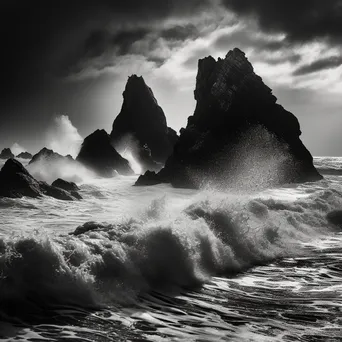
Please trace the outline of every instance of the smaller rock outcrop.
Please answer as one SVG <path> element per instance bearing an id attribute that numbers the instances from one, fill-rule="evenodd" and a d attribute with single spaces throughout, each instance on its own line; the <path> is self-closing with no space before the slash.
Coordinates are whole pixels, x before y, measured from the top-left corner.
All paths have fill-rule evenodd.
<path id="1" fill-rule="evenodd" d="M 39 160 L 43 160 L 51 162 L 59 161 L 63 161 L 67 160 L 70 161 L 74 161 L 74 160 L 70 155 L 64 156 L 60 155 L 60 154 L 53 151 L 45 147 L 38 152 L 38 153 L 34 155 L 29 163 L 30 164 L 37 162 Z"/>
<path id="2" fill-rule="evenodd" d="M 329 212 L 326 216 L 328 222 L 342 229 L 342 210 L 336 210 Z"/>
<path id="3" fill-rule="evenodd" d="M 64 180 L 60 178 L 56 179 L 51 185 L 58 188 L 65 190 L 69 192 L 75 197 L 79 199 L 81 199 L 82 198 L 78 192 L 81 189 L 73 182 L 69 182 Z"/>
<path id="4" fill-rule="evenodd" d="M 146 171 L 145 174 L 139 176 L 139 177 L 135 184 L 137 186 L 144 186 L 155 185 L 161 183 L 161 181 L 160 177 L 156 172 L 152 171 Z"/>
<path id="5" fill-rule="evenodd" d="M 25 168 L 20 162 L 14 159 L 8 159 L 4 165 L 0 172 L 0 197 L 19 198 L 25 196 L 33 198 L 37 198 L 46 195 L 57 199 L 70 201 L 82 198 L 77 194 L 73 194 L 60 188 L 49 185 L 46 183 L 41 181 L 37 181 Z"/>
<path id="6" fill-rule="evenodd" d="M 14 156 L 10 149 L 8 148 L 4 148 L 0 154 L 0 158 L 3 159 L 7 159 L 14 158 Z"/>
<path id="7" fill-rule="evenodd" d="M 64 180 L 60 178 L 56 179 L 51 185 L 65 190 L 68 191 L 78 191 L 80 190 L 78 186 L 73 182 L 69 182 Z"/>
<path id="8" fill-rule="evenodd" d="M 79 162 L 90 169 L 96 172 L 99 176 L 108 178 L 114 176 L 115 171 L 122 175 L 129 175 L 134 174 L 133 170 L 129 167 L 129 162 L 120 155 L 111 144 L 110 138 L 106 131 L 102 129 L 103 130 L 97 130 L 85 138 L 80 151 L 76 159 Z"/>
<path id="9" fill-rule="evenodd" d="M 20 154 L 16 156 L 16 158 L 27 159 L 32 159 L 32 157 L 33 157 L 31 153 L 27 152 L 21 152 Z"/>
<path id="10" fill-rule="evenodd" d="M 86 223 L 77 227 L 74 232 L 69 233 L 69 235 L 74 235 L 76 236 L 92 231 L 109 228 L 112 226 L 110 225 L 106 226 L 102 224 L 92 221 L 88 222 L 86 222 Z"/>

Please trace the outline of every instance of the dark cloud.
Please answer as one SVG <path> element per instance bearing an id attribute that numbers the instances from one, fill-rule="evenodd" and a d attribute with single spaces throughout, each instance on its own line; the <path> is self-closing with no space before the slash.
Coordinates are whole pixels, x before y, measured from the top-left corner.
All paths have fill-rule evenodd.
<path id="1" fill-rule="evenodd" d="M 334 56 L 330 57 L 317 60 L 312 63 L 303 65 L 294 71 L 293 75 L 298 76 L 300 76 L 312 73 L 321 71 L 326 69 L 330 69 L 338 67 L 342 65 L 342 56 Z"/>
<path id="2" fill-rule="evenodd" d="M 238 47 L 243 50 L 248 48 L 252 48 L 258 51 L 265 51 L 274 52 L 279 51 L 290 48 L 289 43 L 285 40 L 273 40 L 264 36 L 256 35 L 255 32 L 250 29 L 241 29 L 228 34 L 223 34 L 217 37 L 215 41 L 212 43 L 213 47 L 220 50 L 227 51 L 234 47 Z"/>
<path id="3" fill-rule="evenodd" d="M 165 56 L 155 53 L 161 45 L 159 39 L 163 39 L 169 47 L 176 45 L 182 44 L 184 40 L 197 36 L 198 32 L 197 28 L 193 24 L 188 24 L 184 26 L 178 25 L 170 28 L 156 27 L 155 26 L 131 28 L 109 31 L 109 29 L 101 30 L 95 30 L 89 34 L 79 48 L 75 50 L 74 56 L 66 55 L 64 61 L 60 62 L 57 74 L 63 76 L 81 72 L 83 67 L 91 62 L 91 60 L 99 57 L 104 56 L 108 53 L 108 58 L 113 59 L 109 64 L 112 66 L 116 57 L 129 54 L 142 55 L 148 60 L 153 62 L 158 66 L 162 65 L 165 61 Z M 105 59 L 101 62 L 104 66 L 108 64 L 108 60 Z M 103 65 L 98 65 L 96 69 L 103 69 Z"/>
<path id="4" fill-rule="evenodd" d="M 107 0 L 30 0 L 1 0 L 0 5 L 1 54 L 0 59 L 2 70 L 2 82 L 6 84 L 5 97 L 10 101 L 20 93 L 24 94 L 28 97 L 44 88 L 48 77 L 57 70 L 58 74 L 66 74 L 69 67 L 74 65 L 79 57 L 88 58 L 99 56 L 107 49 L 107 39 L 113 39 L 110 43 L 118 48 L 118 53 L 122 54 L 129 50 L 132 43 L 143 36 L 145 32 L 134 31 L 136 27 L 148 26 L 155 21 L 160 21 L 170 17 L 186 18 L 201 12 L 212 0 L 170 0 L 166 2 L 157 0 L 127 0 L 123 1 Z M 186 34 L 186 29 L 163 33 L 170 36 Z M 117 33 L 113 36 L 113 26 Z"/>
<path id="5" fill-rule="evenodd" d="M 147 34 L 151 32 L 151 29 L 143 28 L 137 28 L 139 29 L 135 29 L 127 31 L 122 31 L 114 34 L 109 45 L 113 45 L 117 48 L 117 52 L 120 56 L 121 55 L 127 54 L 130 50 L 132 45 L 136 42 L 141 40 L 146 37 Z"/>
<path id="6" fill-rule="evenodd" d="M 326 39 L 331 42 L 341 44 L 342 42 L 342 0 L 330 0 L 326 1 L 322 0 L 287 0 L 289 1 L 281 0 L 222 0 L 222 3 L 230 10 L 234 12 L 239 16 L 256 19 L 261 29 L 268 32 L 282 32 L 286 34 L 289 41 L 304 42 L 319 39 Z"/>
<path id="7" fill-rule="evenodd" d="M 189 38 L 196 38 L 198 35 L 198 31 L 197 27 L 192 24 L 188 24 L 183 26 L 182 25 L 178 25 L 171 28 L 165 29 L 160 32 L 160 37 L 164 38 L 167 40 L 171 40 L 182 41 Z"/>
<path id="8" fill-rule="evenodd" d="M 279 56 L 274 57 L 270 58 L 271 57 L 265 58 L 265 61 L 267 64 L 274 65 L 282 64 L 288 62 L 292 64 L 296 64 L 301 61 L 302 57 L 302 56 L 296 53 L 290 53 L 289 55 Z"/>

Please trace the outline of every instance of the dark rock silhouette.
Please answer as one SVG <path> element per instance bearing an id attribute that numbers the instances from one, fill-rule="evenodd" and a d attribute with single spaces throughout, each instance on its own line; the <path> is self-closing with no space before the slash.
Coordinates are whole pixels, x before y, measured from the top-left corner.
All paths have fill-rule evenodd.
<path id="1" fill-rule="evenodd" d="M 33 155 L 33 156 L 29 163 L 30 164 L 37 162 L 38 160 L 42 160 L 42 159 L 49 162 L 62 161 L 68 160 L 69 161 L 74 161 L 74 160 L 71 155 L 63 156 L 45 147 L 44 148 L 40 150 L 37 154 Z"/>
<path id="2" fill-rule="evenodd" d="M 71 195 L 78 199 L 82 199 L 81 195 L 77 192 L 80 190 L 78 186 L 73 182 L 69 182 L 64 180 L 60 178 L 56 179 L 51 185 L 54 187 L 62 189 L 71 193 Z"/>
<path id="3" fill-rule="evenodd" d="M 106 226 L 102 224 L 92 221 L 88 222 L 86 222 L 86 223 L 77 227 L 74 232 L 70 232 L 69 235 L 73 235 L 77 236 L 88 232 L 107 228 L 107 229 L 113 227 L 110 225 Z"/>
<path id="4" fill-rule="evenodd" d="M 115 169 L 119 174 L 126 175 L 133 174 L 133 172 L 129 165 L 129 162 L 118 153 L 111 144 L 110 138 L 105 130 L 97 130 L 85 138 L 80 151 L 76 159 L 78 161 L 94 171 L 100 176 L 105 177 L 112 177 Z"/>
<path id="5" fill-rule="evenodd" d="M 111 136 L 112 143 L 116 149 L 120 152 L 126 148 L 130 148 L 134 156 L 142 166 L 143 170 L 159 170 L 171 154 L 174 146 L 178 138 L 177 133 L 167 125 L 165 114 L 155 98 L 151 89 L 146 84 L 143 78 L 136 75 L 132 75 L 128 79 L 123 95 L 124 101 L 120 112 L 114 121 Z"/>
<path id="6" fill-rule="evenodd" d="M 161 180 L 159 176 L 156 172 L 152 171 L 146 171 L 144 175 L 141 175 L 138 179 L 135 184 L 136 186 L 155 185 L 161 183 Z"/>
<path id="7" fill-rule="evenodd" d="M 19 198 L 25 196 L 35 198 L 45 195 L 62 200 L 68 200 L 70 201 L 81 198 L 78 194 L 74 194 L 59 188 L 49 185 L 46 183 L 41 181 L 37 181 L 23 166 L 20 162 L 14 159 L 8 159 L 4 165 L 0 172 L 0 197 Z"/>
<path id="8" fill-rule="evenodd" d="M 313 181 L 323 178 L 313 166 L 313 158 L 300 139 L 301 132 L 297 118 L 277 103 L 271 89 L 265 85 L 260 77 L 254 73 L 253 68 L 241 50 L 235 49 L 227 53 L 225 59 L 215 60 L 212 56 L 199 60 L 196 87 L 194 94 L 197 102 L 194 115 L 189 117 L 187 127 L 181 130 L 180 137 L 174 148 L 173 154 L 169 157 L 163 169 L 158 173 L 159 181 L 172 183 L 176 187 L 198 188 L 205 184 L 233 187 L 267 187 L 287 183 Z M 152 176 L 148 174 L 139 178 L 137 184 L 147 183 Z M 156 181 L 155 175 L 152 180 Z"/>
<path id="9" fill-rule="evenodd" d="M 7 159 L 14 158 L 14 156 L 10 149 L 8 148 L 4 148 L 0 154 L 0 158 L 3 159 Z"/>
<path id="10" fill-rule="evenodd" d="M 65 190 L 68 191 L 76 191 L 80 190 L 78 186 L 73 182 L 69 182 L 64 180 L 60 178 L 56 179 L 51 185 Z"/>
<path id="11" fill-rule="evenodd" d="M 326 216 L 328 222 L 334 225 L 340 227 L 338 228 L 342 228 L 342 210 L 336 210 L 329 212 Z"/>
<path id="12" fill-rule="evenodd" d="M 33 157 L 31 153 L 27 152 L 21 152 L 20 154 L 16 156 L 17 158 L 26 159 L 32 159 L 32 157 Z"/>

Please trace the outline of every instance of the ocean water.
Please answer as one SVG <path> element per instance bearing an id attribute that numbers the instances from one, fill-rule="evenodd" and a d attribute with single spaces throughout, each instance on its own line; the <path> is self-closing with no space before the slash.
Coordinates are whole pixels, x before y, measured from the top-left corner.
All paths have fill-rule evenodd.
<path id="1" fill-rule="evenodd" d="M 315 164 L 325 174 L 325 179 L 318 182 L 287 186 L 265 190 L 222 191 L 205 188 L 199 191 L 173 188 L 168 185 L 159 185 L 151 187 L 133 187 L 136 177 L 117 176 L 111 179 L 95 179 L 85 176 L 79 183 L 84 200 L 77 202 L 65 202 L 50 198 L 32 199 L 0 199 L 0 340 L 9 341 L 342 341 L 342 227 L 328 223 L 327 214 L 336 210 L 342 211 L 342 158 L 316 157 Z M 84 233 L 71 235 L 82 224 Z"/>

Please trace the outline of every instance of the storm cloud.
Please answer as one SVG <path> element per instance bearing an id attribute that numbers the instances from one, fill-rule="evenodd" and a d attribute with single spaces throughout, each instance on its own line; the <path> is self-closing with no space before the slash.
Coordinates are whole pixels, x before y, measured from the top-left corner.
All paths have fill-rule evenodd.
<path id="1" fill-rule="evenodd" d="M 146 35 L 152 29 L 153 23 L 170 18 L 186 18 L 204 10 L 211 4 L 211 0 L 192 0 L 188 1 L 174 0 L 169 1 L 147 0 L 143 1 L 137 0 L 114 1 L 110 0 L 53 0 L 49 1 L 37 0 L 28 1 L 22 0 L 3 0 L 0 5 L 0 29 L 2 34 L 0 63 L 3 67 L 2 78 L 7 87 L 5 97 L 10 102 L 20 91 L 28 96 L 32 93 L 40 91 L 44 86 L 46 79 L 55 73 L 64 75 L 77 66 L 78 61 L 96 57 L 104 53 L 107 49 L 112 47 L 116 48 L 119 55 L 128 53 L 132 44 Z M 167 39 L 181 39 L 188 34 L 193 35 L 193 27 L 180 27 L 167 30 L 160 33 Z"/>
<path id="2" fill-rule="evenodd" d="M 323 71 L 321 70 L 336 68 L 342 65 L 342 56 L 330 56 L 332 57 L 323 58 L 315 61 L 309 64 L 306 64 L 301 66 L 295 70 L 293 74 L 296 76 L 300 76 L 316 72 Z"/>
<path id="3" fill-rule="evenodd" d="M 317 0 L 302 0 L 298 1 L 290 0 L 281 0 L 277 1 L 271 0 L 223 0 L 223 4 L 230 10 L 240 16 L 257 21 L 261 29 L 266 32 L 277 33 L 285 33 L 288 40 L 295 42 L 305 42 L 317 39 L 323 39 L 335 44 L 342 44 L 342 0 L 331 0 L 327 1 Z"/>

